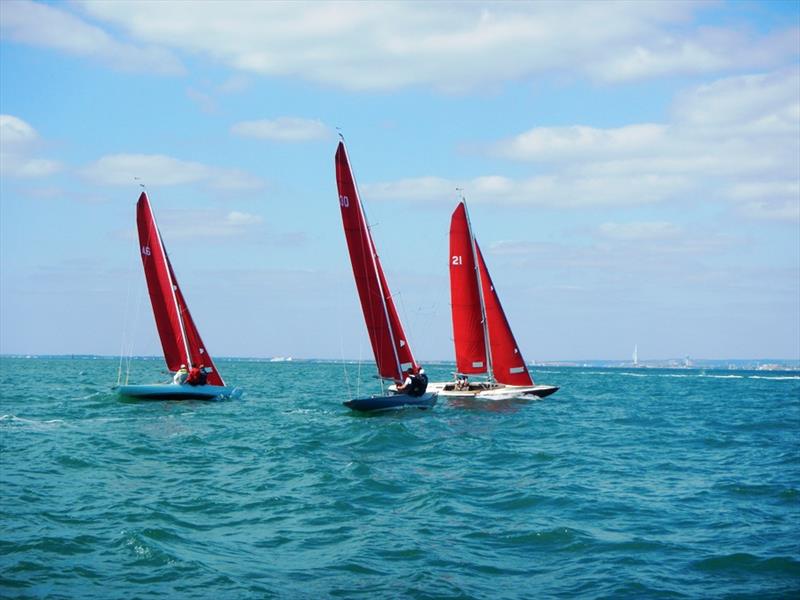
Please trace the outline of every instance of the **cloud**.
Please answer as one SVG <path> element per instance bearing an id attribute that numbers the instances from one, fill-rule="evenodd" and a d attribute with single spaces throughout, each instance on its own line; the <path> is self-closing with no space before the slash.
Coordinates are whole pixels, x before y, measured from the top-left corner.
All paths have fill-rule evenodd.
<path id="1" fill-rule="evenodd" d="M 693 2 L 573 2 L 568 4 L 544 2 L 453 3 L 357 2 L 99 2 L 87 0 L 78 4 L 83 13 L 122 31 L 148 48 L 170 48 L 224 64 L 238 71 L 273 77 L 292 77 L 352 90 L 385 90 L 422 85 L 448 91 L 474 89 L 500 82 L 525 79 L 543 73 L 573 73 L 603 82 L 621 82 L 657 77 L 770 68 L 797 57 L 797 28 L 786 27 L 762 34 L 732 25 L 725 29 L 700 26 L 697 14 L 705 4 Z M 69 47 L 37 35 L 37 43 Z M 99 37 L 95 27 L 84 25 L 94 37 Z"/>
<path id="2" fill-rule="evenodd" d="M 678 237 L 681 232 L 681 228 L 669 222 L 661 221 L 657 222 L 603 223 L 598 228 L 598 232 L 602 237 L 614 240 L 629 241 L 637 241 L 659 239 L 669 239 Z"/>
<path id="3" fill-rule="evenodd" d="M 729 77 L 692 88 L 678 95 L 673 105 L 670 122 L 632 124 L 615 128 L 600 128 L 581 125 L 562 127 L 538 127 L 489 145 L 490 155 L 535 164 L 547 172 L 537 179 L 559 182 L 553 191 L 542 188 L 552 205 L 578 205 L 558 197 L 563 185 L 574 190 L 568 195 L 576 199 L 581 190 L 594 195 L 596 202 L 636 204 L 681 197 L 688 198 L 698 197 L 731 201 L 742 209 L 743 214 L 776 220 L 794 220 L 797 211 L 793 208 L 800 200 L 800 72 L 795 68 L 773 72 Z M 525 182 L 505 186 L 511 191 L 528 186 Z M 648 183 L 659 188 L 648 190 Z"/>
<path id="4" fill-rule="evenodd" d="M 116 154 L 102 157 L 81 170 L 82 174 L 92 182 L 103 185 L 130 185 L 137 178 L 149 185 L 179 185 L 197 183 L 206 183 L 218 189 L 238 190 L 255 189 L 263 187 L 263 180 L 238 169 L 225 169 L 206 165 L 198 162 L 186 161 L 163 155 L 129 154 Z"/>
<path id="5" fill-rule="evenodd" d="M 231 132 L 237 135 L 282 142 L 299 142 L 328 139 L 331 135 L 331 130 L 319 120 L 315 120 L 293 117 L 282 117 L 272 120 L 259 120 L 239 122 L 232 126 Z"/>
<path id="6" fill-rule="evenodd" d="M 775 202 L 773 201 L 757 201 L 747 202 L 740 205 L 739 210 L 741 214 L 747 217 L 763 220 L 789 222 L 795 224 L 800 221 L 800 201 L 796 199 L 792 201 Z"/>
<path id="7" fill-rule="evenodd" d="M 671 175 L 608 176 L 600 177 L 589 176 L 577 177 L 555 174 L 521 179 L 514 179 L 502 176 L 484 176 L 465 181 L 431 177 L 412 178 L 393 182 L 365 183 L 360 186 L 363 196 L 370 201 L 450 202 L 456 198 L 456 188 L 463 188 L 468 199 L 472 203 L 508 204 L 570 208 L 593 206 L 626 206 L 660 202 L 686 186 L 685 179 Z"/>
<path id="8" fill-rule="evenodd" d="M 138 46 L 117 41 L 109 33 L 98 27 L 90 24 L 59 6 L 22 0 L 3 3 L 3 12 L 0 21 L 0 37 L 19 43 L 50 48 L 75 56 L 92 58 L 120 70 L 172 75 L 184 73 L 184 67 L 173 54 L 161 48 L 150 46 Z"/>
<path id="9" fill-rule="evenodd" d="M 613 128 L 585 126 L 537 127 L 488 145 L 488 155 L 533 165 L 537 175 L 516 178 L 494 174 L 459 180 L 436 176 L 426 176 L 393 181 L 361 183 L 363 197 L 375 201 L 448 202 L 454 199 L 457 186 L 463 188 L 470 202 L 572 208 L 598 206 L 634 206 L 669 201 L 728 201 L 744 216 L 775 221 L 795 222 L 800 200 L 800 73 L 796 68 L 767 73 L 729 77 L 686 90 L 677 96 L 671 111 L 671 119 L 664 123 L 636 123 Z"/>
<path id="10" fill-rule="evenodd" d="M 586 158 L 622 156 L 648 154 L 653 145 L 662 142 L 666 131 L 665 126 L 658 124 L 637 124 L 619 128 L 603 129 L 588 126 L 544 127 L 533 129 L 496 144 L 494 148 L 497 155 L 516 160 L 534 160 L 548 162 Z"/>
<path id="11" fill-rule="evenodd" d="M 211 208 L 208 209 L 178 210 L 162 210 L 158 214 L 159 225 L 165 237 L 171 240 L 205 240 L 213 238 L 234 238 L 281 248 L 304 246 L 308 240 L 307 233 L 294 231 L 282 232 L 268 226 L 261 215 L 234 210 L 230 211 Z M 135 237 L 135 231 L 127 230 L 125 236 Z"/>
<path id="12" fill-rule="evenodd" d="M 746 69 L 770 67 L 781 63 L 780 57 L 787 58 L 797 55 L 797 28 L 788 28 L 763 37 L 759 39 L 745 32 L 706 27 L 691 32 L 687 35 L 676 35 L 668 30 L 653 31 L 652 37 L 647 40 L 641 39 L 619 48 L 603 60 L 590 64 L 587 70 L 599 80 L 614 83 L 663 76 L 685 75 L 722 72 L 733 69 Z"/>
<path id="13" fill-rule="evenodd" d="M 27 144 L 38 141 L 39 137 L 33 127 L 23 120 L 11 115 L 4 114 L 0 116 L 0 140 L 4 144 L 16 145 Z"/>
<path id="14" fill-rule="evenodd" d="M 62 167 L 60 163 L 56 161 L 33 156 L 41 142 L 41 138 L 32 126 L 23 120 L 12 115 L 2 114 L 0 118 L 0 173 L 3 177 L 36 178 L 46 177 L 60 171 Z"/>
<path id="15" fill-rule="evenodd" d="M 263 218 L 258 215 L 236 211 L 225 212 L 213 209 L 202 209 L 198 210 L 186 211 L 167 210 L 159 214 L 159 226 L 164 230 L 164 235 L 170 239 L 180 239 L 242 237 L 249 231 L 260 226 L 263 222 Z"/>

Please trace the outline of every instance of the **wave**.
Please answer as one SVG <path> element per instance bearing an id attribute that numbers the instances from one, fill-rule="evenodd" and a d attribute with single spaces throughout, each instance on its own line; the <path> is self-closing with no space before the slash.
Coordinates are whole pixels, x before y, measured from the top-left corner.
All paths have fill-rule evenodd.
<path id="1" fill-rule="evenodd" d="M 30 419 L 21 417 L 11 414 L 8 414 L 0 416 L 0 422 L 8 422 L 12 424 L 30 425 L 35 428 L 43 428 L 41 429 L 51 428 L 65 423 L 65 421 L 61 419 L 42 420 Z"/>

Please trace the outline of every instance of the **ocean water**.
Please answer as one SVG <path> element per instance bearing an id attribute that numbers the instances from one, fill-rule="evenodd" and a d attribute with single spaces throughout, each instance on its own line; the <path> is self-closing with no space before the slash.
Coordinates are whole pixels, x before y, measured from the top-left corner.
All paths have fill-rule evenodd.
<path id="1" fill-rule="evenodd" d="M 543 400 L 453 405 L 441 402 L 431 411 L 408 410 L 375 416 L 352 414 L 340 401 L 376 385 L 369 365 L 298 362 L 277 363 L 217 361 L 227 381 L 246 389 L 240 400 L 213 402 L 122 401 L 109 390 L 117 378 L 117 362 L 110 359 L 0 359 L 0 596 L 7 598 L 745 598 L 800 597 L 800 377 L 797 373 L 550 368 L 533 370 L 537 382 L 563 386 L 558 393 Z M 141 360 L 133 363 L 131 383 L 146 383 L 166 379 L 162 362 Z M 429 366 L 432 380 L 448 377 L 451 366 Z"/>

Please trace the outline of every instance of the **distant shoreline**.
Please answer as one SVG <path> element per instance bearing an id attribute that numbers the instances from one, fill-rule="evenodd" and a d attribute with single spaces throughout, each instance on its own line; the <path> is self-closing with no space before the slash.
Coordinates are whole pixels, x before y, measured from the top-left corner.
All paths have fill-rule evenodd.
<path id="1" fill-rule="evenodd" d="M 641 370 L 660 369 L 700 370 L 705 369 L 770 371 L 800 371 L 800 360 L 794 359 L 762 358 L 764 359 L 693 359 L 687 364 L 686 359 L 659 359 L 648 361 L 640 361 L 636 366 L 629 361 L 596 359 L 588 360 L 558 360 L 529 363 L 529 368 L 589 368 Z M 373 362 L 350 358 L 339 359 L 325 358 L 261 357 L 233 357 L 219 356 L 217 360 L 235 362 L 250 362 L 275 364 L 292 363 L 366 363 Z M 25 359 L 119 360 L 120 356 L 83 354 L 10 354 L 0 354 L 0 358 Z M 421 360 L 426 365 L 454 365 L 454 360 Z M 131 356 L 134 360 L 146 360 L 163 361 L 163 357 L 152 355 Z"/>

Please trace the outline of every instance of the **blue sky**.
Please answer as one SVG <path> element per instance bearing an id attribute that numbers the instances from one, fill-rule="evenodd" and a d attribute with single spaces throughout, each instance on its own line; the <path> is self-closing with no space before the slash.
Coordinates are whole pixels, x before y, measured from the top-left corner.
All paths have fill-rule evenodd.
<path id="1" fill-rule="evenodd" d="M 370 357 L 341 227 L 333 166 L 337 126 L 343 131 L 379 252 L 417 358 L 452 359 L 446 236 L 458 186 L 464 189 L 475 231 L 523 354 L 529 360 L 628 359 L 637 343 L 640 359 L 690 356 L 698 358 L 800 358 L 800 2 L 342 3 L 38 2 L 7 0 L 0 7 L 0 353 L 119 353 L 122 345 L 138 354 L 160 354 L 135 241 L 134 204 L 144 181 L 184 293 L 211 353 L 220 356 Z"/>

